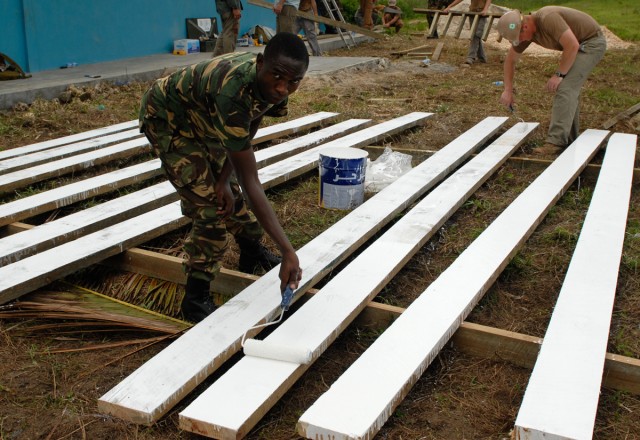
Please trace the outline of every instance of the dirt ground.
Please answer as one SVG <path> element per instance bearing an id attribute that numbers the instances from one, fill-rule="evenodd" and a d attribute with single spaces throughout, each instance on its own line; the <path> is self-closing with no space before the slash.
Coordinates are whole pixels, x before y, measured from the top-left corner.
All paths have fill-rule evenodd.
<path id="1" fill-rule="evenodd" d="M 543 91 L 545 82 L 557 66 L 557 56 L 524 56 L 517 71 L 517 111 L 513 117 L 497 103 L 502 89 L 492 83 L 501 80 L 505 47 L 490 40 L 486 47 L 490 62 L 461 69 L 469 40 L 425 40 L 422 36 L 400 35 L 327 54 L 333 56 L 375 56 L 384 58 L 376 67 L 305 79 L 298 93 L 291 100 L 291 118 L 319 111 L 340 111 L 342 118 L 370 118 L 380 121 L 418 110 L 435 113 L 425 127 L 387 138 L 381 145 L 412 152 L 415 164 L 427 157 L 418 150 L 437 150 L 487 116 L 510 116 L 508 127 L 521 118 L 541 125 L 517 156 L 530 156 L 531 148 L 543 143 L 552 98 Z M 178 413 L 215 378 L 210 378 L 152 427 L 136 425 L 97 413 L 96 400 L 169 343 L 165 341 L 134 352 L 137 345 L 52 354 L 57 348 L 82 348 L 142 337 L 140 333 L 115 332 L 97 333 L 80 328 L 68 333 L 58 329 L 37 330 L 33 327 L 50 321 L 38 318 L 0 319 L 0 439 L 194 439 L 199 437 L 178 429 Z M 531 371 L 502 359 L 471 357 L 448 344 L 427 370 L 375 438 L 385 439 L 508 439 Z M 543 337 L 593 191 L 594 178 L 583 177 L 565 194 L 469 316 L 468 321 L 539 337 Z M 457 257 L 544 168 L 545 162 L 538 166 L 507 165 L 494 174 L 380 293 L 376 301 L 406 307 Z M 43 102 L 0 113 L 1 148 L 10 148 L 132 119 L 145 84 L 131 84 L 120 88 L 107 85 L 79 92 L 71 103 Z M 336 341 L 248 435 L 249 439 L 295 439 L 296 420 L 384 330 L 352 326 Z M 638 101 L 640 51 L 636 45 L 625 43 L 611 48 L 583 89 L 581 109 L 582 128 L 595 128 Z M 640 293 L 640 195 L 636 181 L 633 191 L 608 351 L 640 359 Z M 295 246 L 300 247 L 339 218 L 317 207 L 317 176 L 307 175 L 268 194 Z M 594 439 L 640 439 L 640 396 L 603 388 L 597 414 Z M 445 43 L 441 58 L 426 66 L 420 61 L 390 54 L 424 45 L 435 46 L 438 41 Z M 177 255 L 185 231 L 179 231 L 145 247 Z M 619 121 L 613 130 L 639 134 L 637 119 Z M 234 268 L 238 255 L 231 249 L 224 265 Z M 313 225 L 299 219 L 325 219 L 327 224 Z M 301 213 L 292 219 L 289 212 Z"/>

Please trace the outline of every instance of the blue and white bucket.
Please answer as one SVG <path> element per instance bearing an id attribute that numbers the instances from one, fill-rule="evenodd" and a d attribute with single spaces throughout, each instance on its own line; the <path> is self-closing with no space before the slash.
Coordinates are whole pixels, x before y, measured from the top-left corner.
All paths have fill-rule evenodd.
<path id="1" fill-rule="evenodd" d="M 346 210 L 353 209 L 364 202 L 364 186 L 368 152 L 355 148 L 335 147 L 325 149 L 320 151 L 319 168 L 320 183 L 319 194 L 319 203 L 321 207 L 332 209 Z"/>

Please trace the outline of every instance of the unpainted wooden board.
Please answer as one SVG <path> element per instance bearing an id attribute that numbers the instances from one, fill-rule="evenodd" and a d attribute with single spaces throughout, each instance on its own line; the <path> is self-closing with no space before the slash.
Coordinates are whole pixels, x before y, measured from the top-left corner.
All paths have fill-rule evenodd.
<path id="1" fill-rule="evenodd" d="M 297 425 L 298 433 L 307 438 L 328 438 L 335 439 L 372 438 L 380 429 L 454 332 L 554 204 L 595 154 L 609 132 L 598 130 L 587 130 L 571 145 L 527 188 L 503 212 L 406 310 L 301 417 Z"/>
<path id="2" fill-rule="evenodd" d="M 313 360 L 318 358 L 375 296 L 482 183 L 491 176 L 524 141 L 537 124 L 519 124 L 512 128 L 433 190 L 364 251 L 306 303 L 268 336 L 264 341 L 277 346 L 302 347 L 311 351 Z M 244 437 L 249 431 L 310 366 L 245 356 L 180 413 L 180 426 L 184 429 L 214 438 L 231 439 Z M 428 160 L 422 164 L 423 169 L 431 167 Z"/>
<path id="3" fill-rule="evenodd" d="M 83 141 L 79 142 L 19 156 L 1 161 L 0 162 L 0 175 L 20 170 L 38 165 L 47 162 L 91 151 L 121 142 L 142 137 L 142 135 L 137 129 L 124 131 Z"/>
<path id="4" fill-rule="evenodd" d="M 265 321 L 278 311 L 280 301 L 279 282 L 275 268 L 262 277 L 133 373 L 99 400 L 98 405 L 101 411 L 135 422 L 147 424 L 152 423 L 160 417 L 239 349 L 242 335 L 252 326 Z M 298 251 L 304 273 L 296 297 L 307 290 L 403 209 L 430 187 L 420 187 L 425 179 L 413 180 L 409 173 L 403 177 L 402 191 L 383 191 L 361 205 Z M 499 129 L 507 118 L 488 118 L 472 130 L 455 140 L 453 147 L 440 154 L 432 170 L 435 182 L 455 167 L 479 145 Z"/>
<path id="5" fill-rule="evenodd" d="M 609 129 L 615 125 L 618 122 L 623 119 L 628 117 L 637 112 L 640 111 L 640 103 L 637 103 L 624 111 L 606 121 L 602 126 L 603 129 Z"/>
<path id="6" fill-rule="evenodd" d="M 10 158 L 48 149 L 85 140 L 106 135 L 117 132 L 131 129 L 137 127 L 138 123 L 136 119 L 122 123 L 115 124 L 110 126 L 58 138 L 45 141 L 20 147 L 13 148 L 8 150 L 0 151 L 0 160 L 4 160 Z"/>
<path id="7" fill-rule="evenodd" d="M 629 205 L 637 139 L 636 135 L 616 133 L 609 140 L 601 170 L 580 235 L 550 320 L 538 358 L 527 386 L 515 424 L 516 437 L 523 440 L 544 438 L 565 439 L 587 439 L 592 437 L 598 404 L 619 269 L 625 235 Z"/>

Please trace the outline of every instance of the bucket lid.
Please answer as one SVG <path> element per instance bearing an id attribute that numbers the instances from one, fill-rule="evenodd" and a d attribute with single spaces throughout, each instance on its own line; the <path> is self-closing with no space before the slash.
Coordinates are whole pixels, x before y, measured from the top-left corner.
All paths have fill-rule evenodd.
<path id="1" fill-rule="evenodd" d="M 368 157 L 368 152 L 357 148 L 345 147 L 328 147 L 330 148 L 323 149 L 319 151 L 320 156 L 329 157 L 339 159 L 362 159 Z"/>

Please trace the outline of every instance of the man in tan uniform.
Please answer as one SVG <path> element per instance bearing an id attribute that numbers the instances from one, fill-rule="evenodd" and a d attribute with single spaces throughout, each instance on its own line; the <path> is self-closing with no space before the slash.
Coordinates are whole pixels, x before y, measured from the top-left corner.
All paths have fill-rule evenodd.
<path id="1" fill-rule="evenodd" d="M 510 11 L 501 17 L 497 26 L 501 35 L 512 43 L 504 64 L 504 91 L 500 98 L 500 103 L 512 109 L 514 104 L 513 83 L 516 63 L 524 50 L 533 42 L 545 48 L 562 51 L 558 67 L 545 86 L 548 92 L 555 93 L 550 124 L 546 142 L 543 146 L 534 149 L 534 154 L 549 155 L 557 154 L 575 140 L 579 133 L 579 102 L 581 87 L 592 70 L 603 57 L 606 50 L 606 40 L 597 22 L 586 13 L 570 8 L 555 6 L 547 6 L 529 15 L 522 16 L 518 10 Z"/>
<path id="2" fill-rule="evenodd" d="M 478 19 L 478 23 L 475 31 L 471 38 L 469 49 L 466 59 L 462 65 L 462 67 L 469 67 L 475 62 L 487 63 L 487 61 L 482 42 L 482 38 L 487 20 L 486 13 L 487 15 L 492 0 L 471 0 L 469 8 L 469 12 L 477 12 L 481 14 Z M 454 0 L 451 4 L 444 9 L 442 13 L 449 13 L 450 9 L 462 1 L 463 0 Z M 473 20 L 473 17 L 468 17 L 472 20 Z"/>

